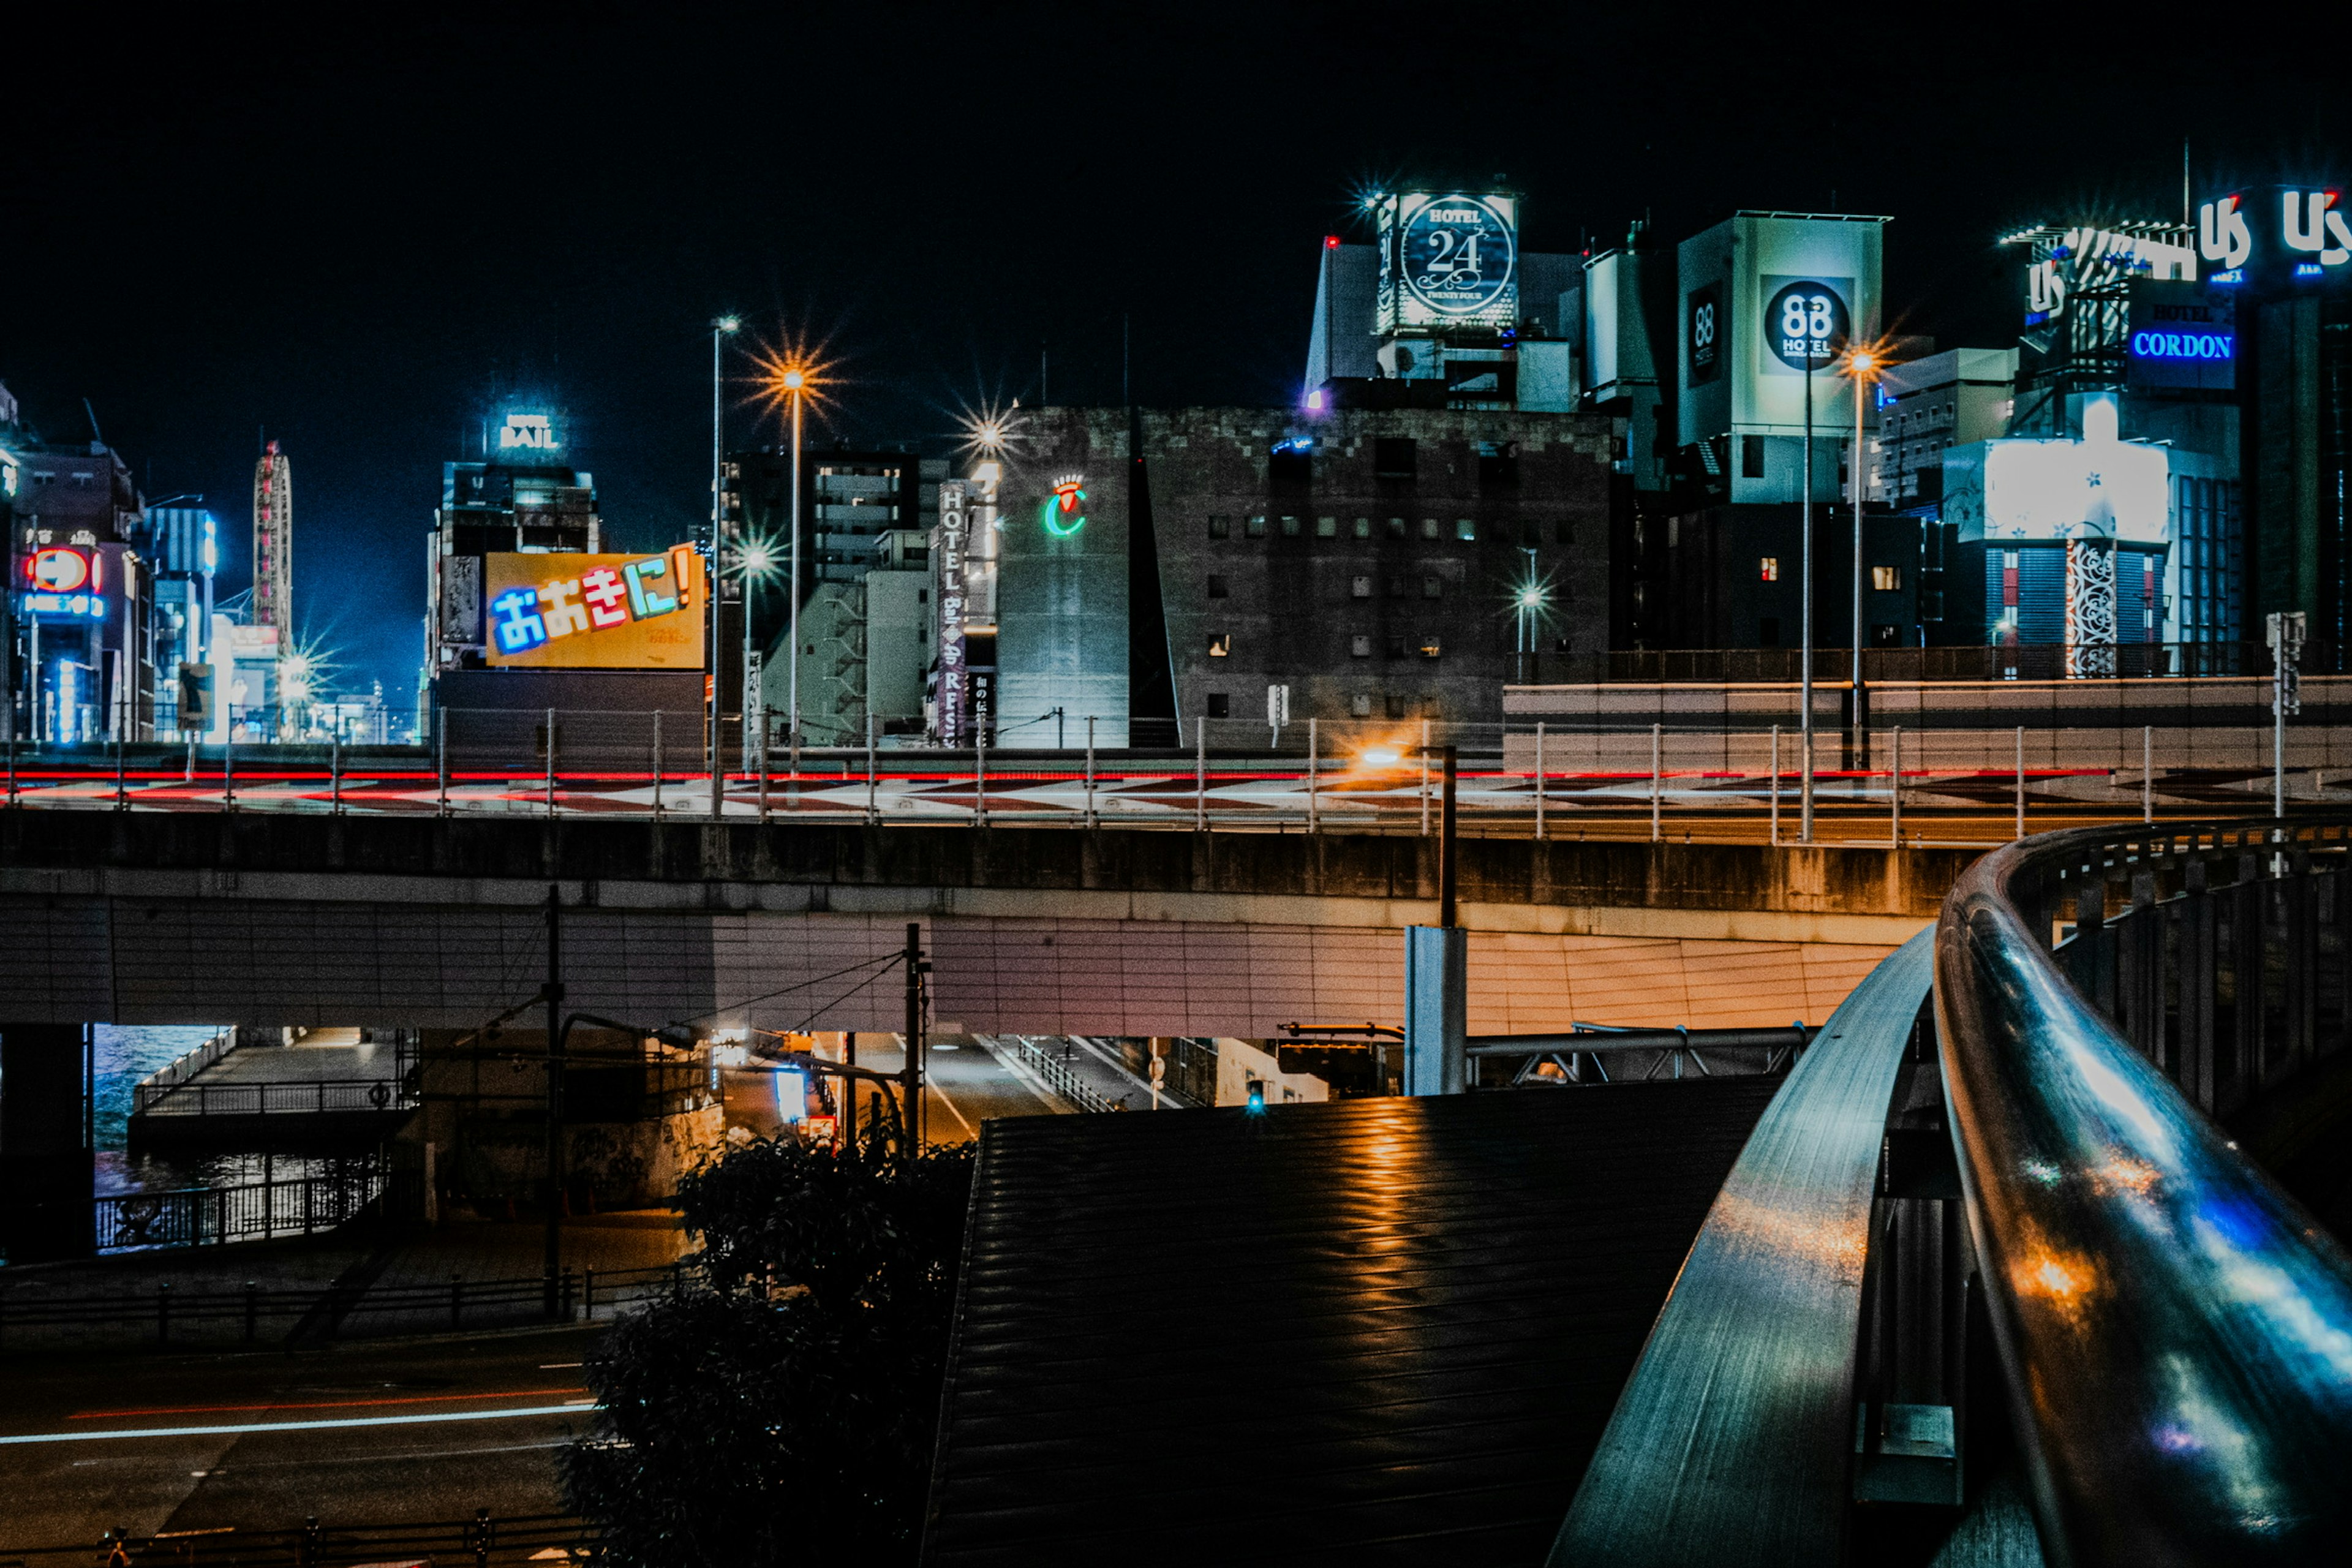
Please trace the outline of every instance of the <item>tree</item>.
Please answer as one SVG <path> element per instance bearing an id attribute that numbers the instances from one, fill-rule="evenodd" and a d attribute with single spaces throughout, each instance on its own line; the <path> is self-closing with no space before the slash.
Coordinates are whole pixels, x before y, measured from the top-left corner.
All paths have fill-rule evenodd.
<path id="1" fill-rule="evenodd" d="M 878 1137 L 841 1154 L 786 1141 L 749 1143 L 680 1184 L 686 1226 L 701 1236 L 702 1281 L 615 1324 L 585 1369 L 602 1406 L 596 1433 L 567 1451 L 562 1469 L 572 1508 L 602 1527 L 610 1558 L 631 1568 L 704 1568 L 709 1563 L 757 1564 L 849 1547 L 871 1563 L 914 1561 L 934 1442 L 972 1167 L 971 1147 L 929 1152 L 903 1163 Z"/>

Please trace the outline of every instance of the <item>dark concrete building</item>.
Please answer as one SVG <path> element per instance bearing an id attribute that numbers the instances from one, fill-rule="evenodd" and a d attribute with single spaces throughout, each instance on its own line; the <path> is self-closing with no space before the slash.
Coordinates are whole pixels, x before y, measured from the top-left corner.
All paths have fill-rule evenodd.
<path id="1" fill-rule="evenodd" d="M 1597 668 L 1607 644 L 1612 465 L 1618 422 L 1603 415 L 1475 409 L 1352 409 L 1309 413 L 1231 408 L 1140 410 L 1052 408 L 1034 412 L 1003 480 L 1000 589 L 1003 707 L 998 732 L 1058 708 L 1079 717 L 1112 705 L 1137 721 L 1181 718 L 1187 743 L 1193 720 L 1264 722 L 1269 688 L 1286 688 L 1288 719 L 1497 721 L 1506 681 L 1565 679 Z M 1079 625 L 1087 607 L 1048 588 L 1054 551 L 1084 553 L 1093 578 L 1127 584 L 1124 626 Z M 1088 521 L 1049 538 L 1056 487 L 1080 479 Z M 1527 655 L 1518 601 L 1531 585 L 1540 591 Z M 1132 743 L 1151 745 L 1156 730 L 1139 723 Z"/>

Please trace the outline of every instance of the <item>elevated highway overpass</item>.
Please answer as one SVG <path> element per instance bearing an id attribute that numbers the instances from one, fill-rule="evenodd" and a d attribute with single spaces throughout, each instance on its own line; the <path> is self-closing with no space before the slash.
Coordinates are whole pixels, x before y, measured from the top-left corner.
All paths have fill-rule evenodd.
<path id="1" fill-rule="evenodd" d="M 857 968 L 898 952 L 912 921 L 934 952 L 938 1026 L 992 1032 L 1269 1036 L 1296 1019 L 1399 1021 L 1402 927 L 1436 919 L 1437 840 L 1413 837 L 562 818 L 24 810 L 0 814 L 0 988 L 13 1021 L 470 1027 L 532 994 L 545 976 L 544 907 L 551 885 L 563 904 L 564 978 L 573 1006 L 614 1016 L 782 1028 L 897 1029 L 902 1004 Z M 1461 842 L 1461 921 L 1471 929 L 1471 1031 L 1560 1030 L 1575 1020 L 1731 1026 L 1822 1019 L 1871 966 L 1926 924 L 1973 850 L 1474 838 Z"/>

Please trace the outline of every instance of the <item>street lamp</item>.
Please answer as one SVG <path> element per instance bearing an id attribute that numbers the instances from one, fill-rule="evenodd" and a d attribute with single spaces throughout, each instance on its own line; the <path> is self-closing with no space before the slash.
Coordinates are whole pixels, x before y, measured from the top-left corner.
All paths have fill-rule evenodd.
<path id="1" fill-rule="evenodd" d="M 1811 514 L 1813 482 L 1813 404 L 1811 385 L 1815 353 L 1809 337 L 1805 355 L 1803 407 L 1804 411 L 1801 517 L 1801 644 L 1800 675 L 1800 759 L 1801 772 L 1800 844 L 1811 845 L 1814 835 L 1814 797 L 1812 672 L 1814 635 L 1814 580 Z"/>
<path id="2" fill-rule="evenodd" d="M 746 534 L 738 546 L 737 574 L 743 587 L 743 742 L 746 770 L 759 764 L 766 745 L 764 703 L 753 626 L 756 584 L 774 574 L 776 563 L 773 542 L 767 536 L 753 538 Z"/>
<path id="3" fill-rule="evenodd" d="M 712 324 L 712 441 L 710 523 L 707 590 L 708 646 L 712 679 L 707 725 L 706 762 L 709 771 L 711 812 L 715 821 L 723 807 L 723 782 L 719 763 L 720 698 L 716 679 L 720 623 L 719 584 L 723 525 L 723 377 L 722 351 L 724 340 L 740 330 L 740 318 L 730 314 L 716 318 Z M 654 759 L 657 774 L 662 765 L 662 758 Z"/>
<path id="4" fill-rule="evenodd" d="M 812 400 L 823 403 L 830 379 L 831 363 L 823 358 L 824 344 L 799 341 L 787 342 L 775 348 L 761 348 L 755 356 L 761 393 L 771 408 L 789 407 L 791 433 L 791 601 L 789 606 L 788 719 L 791 739 L 796 753 L 800 739 L 800 710 L 797 669 L 800 650 L 799 621 L 802 594 L 802 478 L 803 422 L 806 405 Z"/>
<path id="5" fill-rule="evenodd" d="M 1517 664 L 1517 678 L 1523 685 L 1533 680 L 1538 624 L 1548 604 L 1549 595 L 1545 584 L 1534 576 L 1534 551 L 1530 548 L 1527 552 L 1528 556 L 1528 574 L 1513 596 L 1513 605 L 1517 620 L 1516 636 Z"/>
<path id="6" fill-rule="evenodd" d="M 788 634 L 791 639 L 788 659 L 788 730 L 796 752 L 801 733 L 797 666 L 801 649 L 798 627 L 802 589 L 802 463 L 804 396 L 809 377 L 804 367 L 796 365 L 786 368 L 779 378 L 779 385 L 790 396 L 792 440 L 790 531 L 791 535 Z"/>
<path id="7" fill-rule="evenodd" d="M 1858 754 L 1867 754 L 1867 701 L 1863 672 L 1864 640 L 1864 510 L 1866 483 L 1864 469 L 1864 388 L 1875 383 L 1885 364 L 1881 356 L 1866 347 L 1850 351 L 1843 371 L 1853 382 L 1854 395 L 1854 437 L 1850 469 L 1853 526 L 1853 649 L 1850 714 L 1853 748 Z"/>

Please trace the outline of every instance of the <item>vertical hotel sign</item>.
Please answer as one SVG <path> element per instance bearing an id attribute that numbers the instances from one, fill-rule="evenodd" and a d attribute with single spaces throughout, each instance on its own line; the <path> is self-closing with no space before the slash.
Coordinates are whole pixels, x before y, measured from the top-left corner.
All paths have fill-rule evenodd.
<path id="1" fill-rule="evenodd" d="M 971 728 L 969 668 L 965 628 L 968 616 L 966 559 L 970 542 L 970 514 L 965 480 L 950 479 L 940 483 L 939 497 L 940 547 L 937 553 L 939 621 L 937 644 L 939 667 L 936 692 L 938 739 L 943 746 L 964 744 Z"/>

